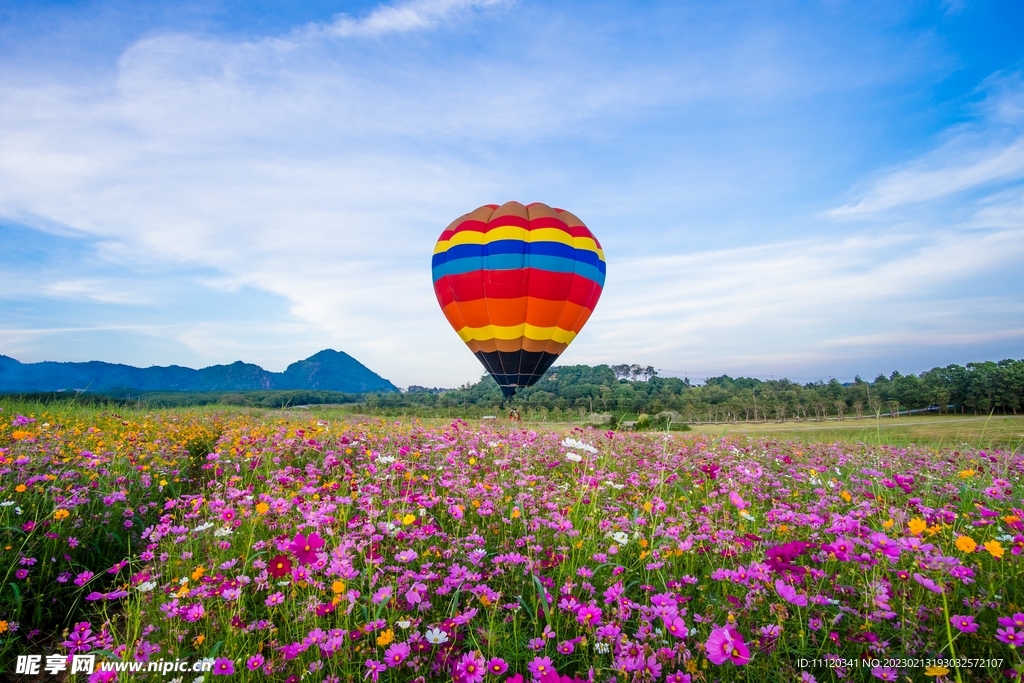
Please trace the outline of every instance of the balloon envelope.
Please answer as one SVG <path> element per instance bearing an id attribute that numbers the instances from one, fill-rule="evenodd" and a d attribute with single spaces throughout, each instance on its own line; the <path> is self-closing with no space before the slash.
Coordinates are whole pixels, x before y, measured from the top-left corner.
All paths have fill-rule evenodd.
<path id="1" fill-rule="evenodd" d="M 535 383 L 581 330 L 596 305 L 604 285 L 606 266 L 603 250 L 591 231 L 574 214 L 539 203 L 524 205 L 515 201 L 500 205 L 485 205 L 457 219 L 441 233 L 434 250 L 432 265 L 435 294 L 448 321 L 497 382 L 506 398 Z"/>

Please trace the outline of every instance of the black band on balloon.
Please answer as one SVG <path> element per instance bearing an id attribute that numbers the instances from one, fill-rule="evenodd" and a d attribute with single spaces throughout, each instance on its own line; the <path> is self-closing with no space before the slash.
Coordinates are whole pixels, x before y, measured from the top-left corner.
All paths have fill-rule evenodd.
<path id="1" fill-rule="evenodd" d="M 506 399 L 514 395 L 517 389 L 525 388 L 533 385 L 538 381 L 558 357 L 558 355 L 546 352 L 533 352 L 522 350 L 513 352 L 506 352 L 502 351 L 488 352 L 478 351 L 475 355 L 500 386 L 503 394 Z"/>

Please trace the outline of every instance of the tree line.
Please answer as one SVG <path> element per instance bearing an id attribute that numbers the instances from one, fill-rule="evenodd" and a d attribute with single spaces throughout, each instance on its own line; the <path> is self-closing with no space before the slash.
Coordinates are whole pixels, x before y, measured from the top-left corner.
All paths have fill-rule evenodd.
<path id="1" fill-rule="evenodd" d="M 543 415 L 551 419 L 574 419 L 595 414 L 644 415 L 675 414 L 675 419 L 691 423 L 745 421 L 817 420 L 891 416 L 922 411 L 942 413 L 1015 414 L 1024 409 L 1024 360 L 1009 359 L 933 368 L 918 375 L 894 372 L 888 376 L 881 374 L 869 382 L 858 377 L 850 383 L 816 381 L 802 384 L 785 379 L 769 380 L 724 375 L 707 379 L 703 385 L 694 385 L 688 378 L 660 377 L 652 368 L 635 365 L 564 366 L 551 368 L 537 384 L 520 392 L 513 401 L 530 415 Z M 502 396 L 495 382 L 486 374 L 480 381 L 450 390 L 411 387 L 405 393 L 367 394 L 362 406 L 381 413 L 446 414 L 457 412 L 473 415 L 503 410 Z"/>

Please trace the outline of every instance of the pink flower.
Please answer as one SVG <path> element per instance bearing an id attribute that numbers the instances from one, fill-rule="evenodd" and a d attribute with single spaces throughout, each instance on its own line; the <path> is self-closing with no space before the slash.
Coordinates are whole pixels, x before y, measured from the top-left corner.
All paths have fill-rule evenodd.
<path id="1" fill-rule="evenodd" d="M 317 551 L 324 546 L 324 541 L 314 532 L 307 537 L 298 532 L 288 548 L 302 564 L 311 564 L 317 560 Z"/>
<path id="2" fill-rule="evenodd" d="M 898 680 L 898 672 L 894 669 L 886 667 L 879 667 L 871 668 L 871 672 L 874 677 L 884 681 L 894 681 Z"/>
<path id="3" fill-rule="evenodd" d="M 974 620 L 974 616 L 955 615 L 950 618 L 950 623 L 960 631 L 966 633 L 972 633 L 978 631 L 979 625 Z"/>
<path id="4" fill-rule="evenodd" d="M 487 671 L 494 675 L 499 675 L 504 673 L 508 670 L 508 666 L 504 659 L 499 657 L 495 657 L 487 662 Z"/>
<path id="5" fill-rule="evenodd" d="M 1016 613 L 1011 617 L 999 617 L 998 622 L 1000 626 L 1009 627 L 1015 627 L 1019 629 L 1024 629 L 1024 613 Z"/>
<path id="6" fill-rule="evenodd" d="M 384 656 L 385 662 L 389 667 L 394 668 L 403 662 L 410 653 L 410 648 L 408 644 L 404 643 L 394 643 L 385 651 Z"/>
<path id="7" fill-rule="evenodd" d="M 577 621 L 584 626 L 597 626 L 601 624 L 602 620 L 602 611 L 598 606 L 586 606 L 580 607 L 576 613 Z"/>
<path id="8" fill-rule="evenodd" d="M 481 683 L 487 671 L 486 661 L 475 652 L 468 652 L 462 656 L 456 665 L 453 674 L 453 678 L 461 683 Z"/>
<path id="9" fill-rule="evenodd" d="M 1018 646 L 1024 643 L 1024 633 L 1016 632 L 1014 628 L 1010 627 L 1005 628 L 998 628 L 996 632 L 996 639 L 1013 646 Z"/>
<path id="10" fill-rule="evenodd" d="M 677 616 L 670 622 L 665 622 L 666 630 L 674 636 L 678 638 L 685 638 L 687 634 L 687 630 L 686 625 L 682 617 Z"/>
<path id="11" fill-rule="evenodd" d="M 552 660 L 547 657 L 541 657 L 537 656 L 528 665 L 528 669 L 534 679 L 540 679 L 544 674 L 555 670 Z"/>
<path id="12" fill-rule="evenodd" d="M 367 659 L 365 663 L 367 670 L 366 674 L 364 674 L 364 678 L 370 678 L 374 682 L 378 681 L 380 673 L 386 670 L 387 666 L 380 662 L 372 659 Z"/>
<path id="13" fill-rule="evenodd" d="M 750 653 L 742 637 L 733 626 L 714 628 L 705 646 L 709 660 L 716 665 L 722 665 L 728 660 L 737 665 L 744 665 L 750 661 Z"/>
<path id="14" fill-rule="evenodd" d="M 265 662 L 265 658 L 260 654 L 256 654 L 249 658 L 246 663 L 247 668 L 251 671 L 254 671 L 260 668 Z"/>
<path id="15" fill-rule="evenodd" d="M 774 585 L 778 593 L 785 601 L 798 606 L 807 606 L 808 602 L 807 596 L 802 594 L 798 594 L 794 587 L 790 586 L 780 579 L 774 581 Z"/>

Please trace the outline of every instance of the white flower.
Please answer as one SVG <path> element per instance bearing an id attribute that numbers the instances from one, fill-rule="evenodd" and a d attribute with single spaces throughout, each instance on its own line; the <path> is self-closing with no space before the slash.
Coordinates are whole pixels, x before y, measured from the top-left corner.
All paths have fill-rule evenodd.
<path id="1" fill-rule="evenodd" d="M 749 514 L 746 510 L 740 510 L 739 515 L 743 518 L 749 521 L 756 521 L 754 517 Z"/>
<path id="2" fill-rule="evenodd" d="M 583 457 L 577 453 L 574 452 L 570 452 L 565 455 L 566 460 L 573 462 L 581 462 L 583 459 Z"/>
<path id="3" fill-rule="evenodd" d="M 404 630 L 410 627 L 412 622 L 408 619 L 402 619 L 397 621 L 397 625 Z"/>
<path id="4" fill-rule="evenodd" d="M 147 581 L 141 584 L 136 588 L 140 592 L 148 592 L 154 589 L 157 585 L 156 581 Z"/>
<path id="5" fill-rule="evenodd" d="M 0 502 L 0 507 L 7 507 L 15 505 L 15 501 L 11 500 L 7 501 L 5 501 L 1 503 Z"/>
<path id="6" fill-rule="evenodd" d="M 607 643 L 599 642 L 594 642 L 594 650 L 600 654 L 604 654 L 609 653 L 610 647 Z"/>
<path id="7" fill-rule="evenodd" d="M 208 522 L 198 526 L 193 529 L 193 533 L 200 533 L 204 531 L 214 527 L 215 526 L 212 522 Z"/>
<path id="8" fill-rule="evenodd" d="M 621 545 L 625 545 L 629 539 L 628 535 L 624 532 L 619 531 L 612 534 L 612 538 L 617 544 Z"/>
<path id="9" fill-rule="evenodd" d="M 427 630 L 425 636 L 426 640 L 432 644 L 442 644 L 448 641 L 448 637 L 446 632 L 438 628 L 434 627 Z"/>
<path id="10" fill-rule="evenodd" d="M 626 485 L 620 484 L 615 484 L 617 483 L 611 481 L 607 481 L 606 484 L 612 488 L 616 490 L 620 490 L 624 488 L 625 486 Z"/>
<path id="11" fill-rule="evenodd" d="M 377 458 L 376 462 L 380 464 L 390 464 L 396 461 L 394 456 L 382 456 Z"/>
<path id="12" fill-rule="evenodd" d="M 214 537 L 224 537 L 229 536 L 233 534 L 233 530 L 228 527 L 218 528 L 214 533 Z"/>

